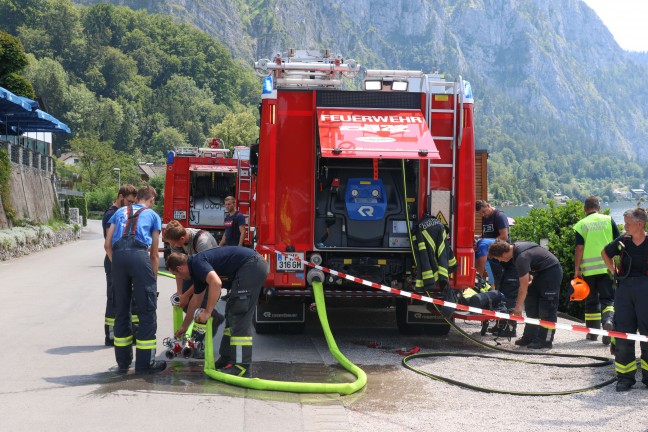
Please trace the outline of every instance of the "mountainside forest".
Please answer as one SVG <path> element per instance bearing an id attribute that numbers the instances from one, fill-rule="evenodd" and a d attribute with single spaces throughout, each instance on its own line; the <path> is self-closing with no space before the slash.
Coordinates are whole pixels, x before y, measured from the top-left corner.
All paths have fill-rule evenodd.
<path id="1" fill-rule="evenodd" d="M 19 38 L 31 60 L 23 74 L 32 82 L 37 95 L 43 97 L 50 112 L 73 127 L 74 138 L 57 139 L 57 146 L 67 149 L 76 138 L 90 138 L 109 143 L 114 151 L 160 160 L 167 149 L 179 142 L 200 145 L 205 137 L 230 131 L 230 144 L 248 144 L 254 139 L 260 83 L 251 70 L 253 62 L 289 48 L 329 48 L 370 68 L 438 70 L 452 77 L 461 75 L 472 83 L 475 100 L 477 147 L 489 150 L 489 188 L 496 201 L 539 202 L 559 192 L 579 199 L 593 193 L 612 201 L 614 187 L 638 187 L 648 181 L 648 88 L 642 83 L 648 75 L 648 54 L 623 52 L 595 13 L 582 0 L 383 0 L 377 14 L 374 0 L 299 0 L 113 0 L 119 7 L 94 1 L 44 0 L 0 0 L 0 29 Z"/>

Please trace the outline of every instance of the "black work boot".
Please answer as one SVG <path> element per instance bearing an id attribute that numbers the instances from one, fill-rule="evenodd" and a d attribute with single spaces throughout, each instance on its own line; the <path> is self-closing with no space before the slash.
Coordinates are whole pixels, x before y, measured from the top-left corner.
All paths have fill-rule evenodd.
<path id="1" fill-rule="evenodd" d="M 552 347 L 552 342 L 550 341 L 534 340 L 534 341 L 529 344 L 528 344 L 527 348 L 532 349 L 551 349 Z"/>
<path id="2" fill-rule="evenodd" d="M 631 381 L 625 380 L 619 380 L 616 385 L 616 391 L 618 392 L 622 392 L 629 391 L 631 388 L 635 383 Z"/>
<path id="3" fill-rule="evenodd" d="M 139 375 L 144 374 L 152 374 L 160 372 L 164 370 L 165 370 L 167 365 L 165 361 L 155 361 L 148 366 L 150 367 L 144 368 L 137 368 L 136 366 L 135 373 Z"/>
<path id="4" fill-rule="evenodd" d="M 523 336 L 515 341 L 514 344 L 518 346 L 527 346 L 533 342 L 533 340 L 532 339 L 528 337 L 523 335 Z"/>
<path id="5" fill-rule="evenodd" d="M 117 368 L 117 372 L 123 374 L 127 373 L 132 362 L 133 357 L 132 346 L 126 347 L 119 347 L 115 348 L 118 370 Z"/>
<path id="6" fill-rule="evenodd" d="M 220 369 L 220 372 L 230 375 L 247 378 L 250 377 L 249 365 L 241 364 L 231 364 L 227 367 Z"/>
<path id="7" fill-rule="evenodd" d="M 217 370 L 224 368 L 229 365 L 233 363 L 231 359 L 229 357 L 225 357 L 221 356 L 215 362 L 214 368 Z"/>
<path id="8" fill-rule="evenodd" d="M 589 333 L 589 334 L 586 335 L 586 340 L 593 341 L 597 341 L 598 339 L 598 335 Z"/>

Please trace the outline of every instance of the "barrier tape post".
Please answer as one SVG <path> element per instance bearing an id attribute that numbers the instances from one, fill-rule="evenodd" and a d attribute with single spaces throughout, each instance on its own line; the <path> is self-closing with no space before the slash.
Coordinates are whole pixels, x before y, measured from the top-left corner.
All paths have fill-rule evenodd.
<path id="1" fill-rule="evenodd" d="M 501 319 L 513 320 L 519 323 L 524 323 L 588 334 L 588 333 L 643 342 L 648 342 L 648 336 L 640 334 L 635 334 L 604 330 L 537 319 L 512 315 L 505 313 L 463 305 L 418 294 L 413 292 L 405 291 L 389 287 L 359 278 L 300 259 L 296 258 L 291 255 L 286 255 L 282 252 L 266 246 L 261 245 L 262 248 L 268 251 L 279 255 L 284 258 L 299 262 L 307 266 L 354 282 L 366 286 L 400 296 L 458 310 L 470 312 L 483 315 L 494 318 Z"/>

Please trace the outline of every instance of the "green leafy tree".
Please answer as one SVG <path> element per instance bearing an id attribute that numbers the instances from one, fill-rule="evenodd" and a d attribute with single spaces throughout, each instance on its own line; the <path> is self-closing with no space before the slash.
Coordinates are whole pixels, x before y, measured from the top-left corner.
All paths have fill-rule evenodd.
<path id="1" fill-rule="evenodd" d="M 79 158 L 79 171 L 82 175 L 83 183 L 83 189 L 86 191 L 92 190 L 103 185 L 115 184 L 115 175 L 114 168 L 119 168 L 122 183 L 133 182 L 137 182 L 138 177 L 135 163 L 127 156 L 116 152 L 107 144 L 101 141 L 95 136 L 73 138 L 70 143 L 71 149 Z"/>
<path id="2" fill-rule="evenodd" d="M 30 55 L 30 61 L 25 73 L 26 77 L 31 80 L 36 93 L 43 98 L 50 112 L 55 116 L 62 116 L 67 109 L 67 103 L 70 99 L 69 92 L 70 78 L 61 63 L 56 60 L 46 58 L 39 60 Z"/>
<path id="3" fill-rule="evenodd" d="M 70 59 L 70 55 L 76 53 L 74 49 L 82 35 L 81 14 L 80 10 L 69 0 L 49 0 L 49 5 L 42 19 L 44 29 L 50 34 L 58 35 L 52 41 L 52 48 L 54 52 L 59 54 L 63 59 Z M 73 59 L 78 61 L 83 59 Z"/>
<path id="4" fill-rule="evenodd" d="M 574 275 L 575 234 L 573 227 L 585 214 L 583 210 L 583 205 L 580 201 L 572 200 L 563 205 L 557 205 L 550 199 L 547 208 L 533 208 L 526 217 L 518 217 L 515 221 L 515 225 L 511 227 L 511 241 L 523 240 L 530 241 L 540 244 L 543 239 L 548 239 L 548 248 L 559 260 L 563 270 L 563 278 L 561 286 L 560 303 L 560 310 L 567 311 L 580 318 L 584 312 L 583 304 L 568 304 L 568 291 L 569 283 Z"/>
<path id="5" fill-rule="evenodd" d="M 25 51 L 33 55 L 37 58 L 46 58 L 44 57 L 54 58 L 55 54 L 51 47 L 52 43 L 52 35 L 43 28 L 33 27 L 26 25 L 21 25 L 18 29 L 17 33 L 25 48 Z"/>
<path id="6" fill-rule="evenodd" d="M 47 2 L 47 0 L 2 0 L 0 3 L 0 28 L 6 29 L 9 33 L 14 33 L 23 22 L 33 21 L 37 18 Z"/>
<path id="7" fill-rule="evenodd" d="M 113 201 L 117 198 L 118 188 L 117 183 L 113 186 L 106 186 L 86 192 L 85 195 L 87 202 L 88 211 L 104 211 L 109 208 Z"/>
<path id="8" fill-rule="evenodd" d="M 28 60 L 21 42 L 19 39 L 4 32 L 0 32 L 0 86 L 5 88 L 15 93 L 20 96 L 24 96 L 30 98 L 34 98 L 35 94 L 31 83 L 19 74 L 28 65 Z"/>
<path id="9" fill-rule="evenodd" d="M 99 65 L 99 70 L 105 79 L 106 85 L 99 93 L 104 96 L 110 97 L 114 97 L 118 96 L 118 92 L 121 85 L 130 81 L 137 75 L 137 62 L 129 56 L 125 54 L 120 50 L 112 47 L 105 47 L 100 55 L 101 59 Z"/>
<path id="10" fill-rule="evenodd" d="M 210 136 L 222 138 L 227 148 L 232 148 L 236 146 L 248 146 L 256 141 L 259 133 L 259 130 L 255 116 L 247 110 L 239 113 L 228 113 L 220 124 L 215 126 L 210 129 Z"/>
<path id="11" fill-rule="evenodd" d="M 156 91 L 151 100 L 151 106 L 155 107 L 157 111 L 163 113 L 171 126 L 186 134 L 191 144 L 195 146 L 201 146 L 210 126 L 216 122 L 218 117 L 222 114 L 222 110 L 213 102 L 214 96 L 210 88 L 199 88 L 193 79 L 179 75 L 173 75 L 167 83 Z"/>
<path id="12" fill-rule="evenodd" d="M 184 146 L 188 145 L 186 138 L 180 131 L 172 127 L 165 127 L 154 134 L 151 140 L 150 153 L 156 160 L 163 160 L 168 152 L 176 147 Z"/>
<path id="13" fill-rule="evenodd" d="M 152 209 L 157 212 L 160 217 L 163 217 L 164 206 L 165 180 L 165 175 L 158 175 L 150 179 L 149 184 L 155 188 L 158 196 Z"/>

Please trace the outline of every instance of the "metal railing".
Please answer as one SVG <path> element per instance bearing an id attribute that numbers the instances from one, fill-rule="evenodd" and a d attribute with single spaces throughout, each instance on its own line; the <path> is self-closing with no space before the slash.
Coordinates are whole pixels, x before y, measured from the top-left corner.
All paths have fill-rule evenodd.
<path id="1" fill-rule="evenodd" d="M 35 152 L 22 146 L 6 141 L 0 143 L 0 148 L 6 149 L 11 160 L 12 164 L 27 166 L 41 171 L 43 176 L 49 177 L 53 174 L 54 166 L 54 162 L 52 157 L 39 152 Z"/>

